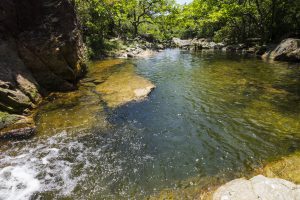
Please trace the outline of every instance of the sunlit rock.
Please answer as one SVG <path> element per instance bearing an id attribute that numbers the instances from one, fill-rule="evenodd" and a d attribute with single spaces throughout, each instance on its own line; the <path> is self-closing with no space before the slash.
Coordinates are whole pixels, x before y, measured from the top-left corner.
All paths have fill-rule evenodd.
<path id="1" fill-rule="evenodd" d="M 255 200 L 264 199 L 288 200 L 295 200 L 299 199 L 300 191 L 300 186 L 288 181 L 282 179 L 274 178 L 267 178 L 261 175 L 259 175 L 254 177 L 249 180 L 243 178 L 234 180 L 229 182 L 217 189 L 213 196 L 213 200 Z"/>
<path id="2" fill-rule="evenodd" d="M 282 42 L 273 49 L 272 49 L 264 54 L 262 57 L 264 59 L 268 59 L 280 61 L 292 61 L 299 62 L 300 58 L 300 39 L 288 38 L 282 41 Z"/>
<path id="3" fill-rule="evenodd" d="M 133 65 L 128 64 L 124 66 L 118 71 L 114 73 L 110 76 L 109 76 L 105 82 L 96 86 L 96 91 L 100 93 L 103 99 L 109 107 L 117 107 L 125 104 L 132 101 L 139 101 L 145 99 L 147 96 L 155 87 L 150 81 L 140 76 L 135 73 Z"/>

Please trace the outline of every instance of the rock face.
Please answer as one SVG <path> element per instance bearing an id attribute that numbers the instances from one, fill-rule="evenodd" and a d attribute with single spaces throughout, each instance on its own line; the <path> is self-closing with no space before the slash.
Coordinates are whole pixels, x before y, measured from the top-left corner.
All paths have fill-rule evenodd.
<path id="1" fill-rule="evenodd" d="M 227 183 L 219 188 L 217 190 L 213 195 L 213 200 L 276 200 L 296 200 L 300 199 L 300 186 L 288 181 L 283 179 L 273 178 L 267 178 L 261 175 L 258 175 L 248 180 L 241 178 L 242 179 L 237 179 Z"/>
<path id="2" fill-rule="evenodd" d="M 300 39 L 297 39 L 289 38 L 284 40 L 281 43 L 273 49 L 269 51 L 266 52 L 263 56 L 263 58 L 268 59 L 279 61 L 288 61 L 299 62 L 300 60 Z"/>
<path id="3" fill-rule="evenodd" d="M 46 91 L 65 91 L 74 89 L 76 81 L 84 72 L 83 55 L 83 45 L 73 4 L 68 0 L 47 0 L 43 1 L 37 0 L 0 0 L 0 107 L 1 111 L 11 114 L 23 114 L 36 105 L 41 98 L 41 94 Z M 10 123 L 4 120 L 8 118 L 1 118 L 0 121 L 4 124 L 3 129 Z"/>

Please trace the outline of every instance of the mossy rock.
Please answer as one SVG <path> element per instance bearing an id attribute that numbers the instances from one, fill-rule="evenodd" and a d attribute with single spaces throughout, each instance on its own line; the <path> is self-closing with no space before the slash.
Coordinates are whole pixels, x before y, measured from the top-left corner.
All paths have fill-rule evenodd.
<path id="1" fill-rule="evenodd" d="M 0 138 L 26 138 L 34 134 L 35 132 L 35 124 L 32 118 L 19 115 L 4 113 L 6 112 L 0 112 Z"/>
<path id="2" fill-rule="evenodd" d="M 10 114 L 6 112 L 1 112 L 0 110 L 0 129 L 2 129 L 11 125 L 15 123 L 23 118 L 23 116 L 12 114 Z"/>

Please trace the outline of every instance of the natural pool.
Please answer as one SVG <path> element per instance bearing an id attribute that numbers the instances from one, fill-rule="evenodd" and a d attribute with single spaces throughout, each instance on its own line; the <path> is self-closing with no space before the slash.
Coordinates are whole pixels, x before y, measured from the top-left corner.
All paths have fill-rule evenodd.
<path id="1" fill-rule="evenodd" d="M 283 155 L 287 155 L 300 150 L 300 65 L 295 64 L 268 62 L 235 54 L 227 54 L 220 52 L 190 52 L 173 49 L 161 52 L 154 56 L 148 58 L 132 60 L 106 60 L 92 63 L 87 77 L 82 82 L 78 91 L 65 94 L 53 94 L 41 106 L 36 116 L 38 133 L 34 138 L 23 141 L 8 141 L 0 143 L 0 199 L 141 199 L 167 188 L 187 187 L 184 182 L 194 185 L 193 180 L 220 180 L 220 182 L 249 174 L 256 168 Z M 153 83 L 156 87 L 146 100 L 123 104 L 123 102 L 135 99 L 130 92 L 141 84 L 147 86 Z"/>

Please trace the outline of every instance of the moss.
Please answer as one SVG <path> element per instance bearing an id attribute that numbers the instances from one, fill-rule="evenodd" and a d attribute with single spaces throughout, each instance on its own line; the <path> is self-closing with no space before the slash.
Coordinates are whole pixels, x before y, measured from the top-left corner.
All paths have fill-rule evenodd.
<path id="1" fill-rule="evenodd" d="M 221 179 L 214 176 L 215 177 L 194 177 L 180 182 L 178 188 L 172 189 L 165 189 L 156 194 L 152 195 L 146 199 L 155 200 L 169 200 L 192 199 L 211 200 L 212 198 L 213 193 L 216 189 L 227 181 L 227 179 Z"/>
<path id="2" fill-rule="evenodd" d="M 36 116 L 37 126 L 37 130 L 39 135 L 51 135 L 63 131 L 67 131 L 72 134 L 73 130 L 77 132 L 89 130 L 95 126 L 100 127 L 103 129 L 106 127 L 107 123 L 103 111 L 103 107 L 101 106 L 100 99 L 98 95 L 86 89 L 82 88 L 79 90 L 74 92 L 68 93 L 52 94 L 52 100 L 42 106 Z"/>
<path id="3" fill-rule="evenodd" d="M 12 125 L 22 118 L 22 116 L 13 114 L 5 113 L 7 112 L 1 112 L 0 110 L 0 129 L 2 129 L 8 126 L 11 126 Z"/>
<path id="4" fill-rule="evenodd" d="M 275 178 L 280 178 L 288 180 L 297 184 L 300 184 L 300 152 L 296 152 L 288 156 L 282 158 L 276 161 L 270 163 L 265 166 L 262 170 L 262 172 L 265 176 Z"/>

